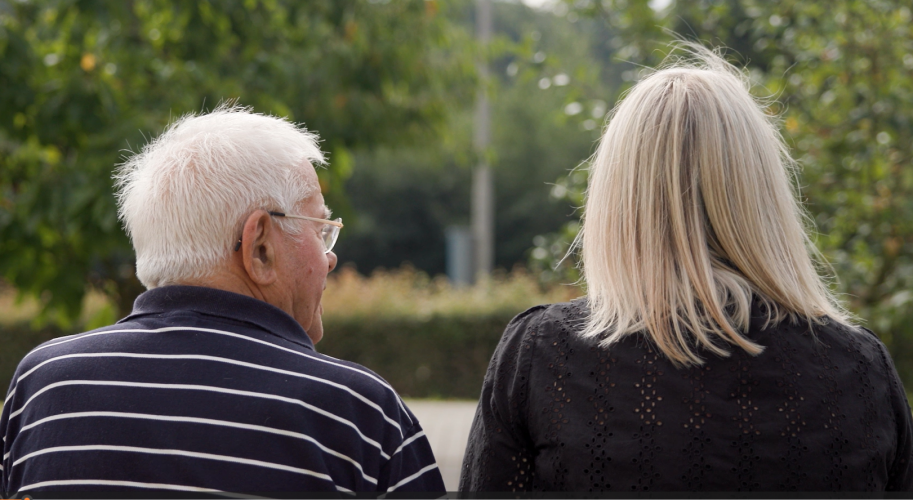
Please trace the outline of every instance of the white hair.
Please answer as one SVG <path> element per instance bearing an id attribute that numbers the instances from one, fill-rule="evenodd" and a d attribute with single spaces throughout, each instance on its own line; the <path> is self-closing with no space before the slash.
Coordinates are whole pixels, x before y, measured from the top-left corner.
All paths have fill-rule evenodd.
<path id="1" fill-rule="evenodd" d="M 245 218 L 257 208 L 294 213 L 297 204 L 310 196 L 318 187 L 306 180 L 307 163 L 324 164 L 324 156 L 318 145 L 318 136 L 283 118 L 253 113 L 251 109 L 227 102 L 206 115 L 187 114 L 171 124 L 165 132 L 119 166 L 114 176 L 120 217 L 136 251 L 138 279 L 149 289 L 170 284 L 195 281 L 212 275 L 230 254 L 240 235 Z M 299 235 L 302 227 L 280 218 L 275 221 L 288 234 Z"/>
<path id="2" fill-rule="evenodd" d="M 629 334 L 643 332 L 672 362 L 680 366 L 703 363 L 698 349 L 724 356 L 729 354 L 724 346 L 731 344 L 757 355 L 763 348 L 739 333 L 747 331 L 753 299 L 764 304 L 769 322 L 806 320 L 811 325 L 830 319 L 848 323 L 848 316 L 828 288 L 826 280 L 819 275 L 816 264 L 825 264 L 807 235 L 804 223 L 807 219 L 793 191 L 793 161 L 772 117 L 750 94 L 748 78 L 716 54 L 698 45 L 683 43 L 692 60 L 676 60 L 637 83 L 615 108 L 590 166 L 583 227 L 576 243 L 582 247 L 582 269 L 588 292 L 590 315 L 582 334 L 586 337 L 601 337 L 605 348 Z"/>

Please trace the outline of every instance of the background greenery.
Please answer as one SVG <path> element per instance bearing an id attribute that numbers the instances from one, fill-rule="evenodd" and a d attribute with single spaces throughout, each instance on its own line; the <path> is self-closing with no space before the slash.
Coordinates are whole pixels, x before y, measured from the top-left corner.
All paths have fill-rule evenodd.
<path id="1" fill-rule="evenodd" d="M 643 70 L 661 61 L 675 35 L 727 48 L 726 57 L 749 70 L 757 95 L 777 97 L 783 133 L 801 164 L 799 189 L 816 229 L 816 243 L 833 264 L 837 287 L 852 310 L 888 344 L 907 387 L 913 387 L 913 21 L 909 0 L 670 0 L 556 0 L 537 10 L 512 2 L 495 2 L 496 39 L 486 51 L 472 43 L 473 2 L 466 0 L 240 0 L 185 2 L 170 0 L 94 0 L 0 1 L 0 275 L 9 286 L 0 291 L 0 383 L 21 355 L 44 338 L 112 322 L 127 310 L 141 288 L 133 275 L 133 251 L 116 218 L 109 174 L 126 150 L 136 150 L 175 117 L 233 98 L 262 112 L 288 116 L 321 133 L 332 166 L 319 173 L 328 201 L 347 221 L 337 248 L 340 260 L 372 278 L 359 277 L 349 268 L 333 283 L 346 290 L 393 287 L 375 299 L 341 293 L 349 310 L 327 317 L 327 339 L 320 348 L 374 368 L 407 394 L 469 397 L 505 321 L 527 306 L 582 293 L 560 285 L 576 279 L 573 257 L 559 263 L 575 233 L 587 172 L 574 169 L 590 156 L 607 112 Z M 489 161 L 495 170 L 497 219 L 496 264 L 503 269 L 527 262 L 534 274 L 499 278 L 464 291 L 446 289 L 434 276 L 443 271 L 445 227 L 468 223 L 470 169 L 476 162 L 471 145 L 472 100 L 477 84 L 473 62 L 484 57 L 492 66 L 493 138 Z M 371 274 L 379 269 L 397 269 L 408 262 L 415 270 Z M 450 380 L 441 373 L 466 373 Z"/>
<path id="2" fill-rule="evenodd" d="M 516 3 L 498 2 L 494 3 L 495 40 L 488 55 L 491 63 L 492 136 L 491 159 L 494 171 L 496 217 L 495 265 L 506 269 L 527 261 L 536 236 L 554 231 L 575 218 L 574 207 L 550 195 L 555 181 L 588 157 L 599 134 L 599 125 L 621 80 L 620 69 L 629 66 L 613 59 L 611 50 L 599 50 L 600 41 L 611 37 L 611 28 L 598 19 L 581 18 L 572 23 L 547 11 L 536 11 Z M 445 272 L 445 230 L 450 225 L 469 225 L 471 169 L 475 162 L 471 145 L 472 107 L 454 109 L 436 141 L 411 147 L 375 148 L 356 154 L 352 173 L 345 188 L 357 216 L 341 235 L 338 245 L 340 260 L 354 264 L 364 273 L 379 267 L 394 268 L 408 262 L 432 275 Z M 468 30 L 472 30 L 472 9 L 466 8 L 453 20 Z"/>

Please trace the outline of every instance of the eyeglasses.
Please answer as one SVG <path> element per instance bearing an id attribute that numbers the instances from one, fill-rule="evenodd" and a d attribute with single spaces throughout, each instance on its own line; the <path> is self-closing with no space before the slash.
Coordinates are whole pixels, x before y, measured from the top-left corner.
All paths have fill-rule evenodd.
<path id="1" fill-rule="evenodd" d="M 324 243 L 325 253 L 329 253 L 335 245 L 341 228 L 344 227 L 341 218 L 330 220 L 304 216 L 287 214 L 275 211 L 268 211 L 269 214 L 273 216 L 299 219 L 317 222 L 324 224 L 321 230 L 321 237 Z M 241 246 L 241 239 L 239 238 L 235 246 L 234 251 L 238 251 Z"/>
<path id="2" fill-rule="evenodd" d="M 340 230 L 343 226 L 342 219 L 338 218 L 334 220 L 330 220 L 297 215 L 286 214 L 281 212 L 269 211 L 268 213 L 273 216 L 307 220 L 324 224 L 321 230 L 321 236 L 323 240 L 325 248 L 325 253 L 329 253 L 336 243 Z"/>

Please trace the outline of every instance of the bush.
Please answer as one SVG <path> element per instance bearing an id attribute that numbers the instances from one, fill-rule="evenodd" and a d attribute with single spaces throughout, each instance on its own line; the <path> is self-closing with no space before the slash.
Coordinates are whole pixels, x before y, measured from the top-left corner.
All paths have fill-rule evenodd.
<path id="1" fill-rule="evenodd" d="M 353 361 L 368 367 L 382 376 L 404 397 L 417 398 L 440 398 L 477 399 L 488 362 L 506 324 L 513 317 L 513 312 L 503 312 L 477 316 L 453 316 L 435 315 L 427 318 L 409 317 L 382 317 L 375 321 L 336 318 L 325 321 L 326 337 L 317 347 L 320 352 L 342 359 Z"/>
<path id="2" fill-rule="evenodd" d="M 379 318 L 421 318 L 428 319 L 434 316 L 454 317 L 486 316 L 513 312 L 512 316 L 534 305 L 543 303 L 565 301 L 583 294 L 580 289 L 572 286 L 553 285 L 543 288 L 534 276 L 519 267 L 508 273 L 497 269 L 491 277 L 469 287 L 454 287 L 444 276 L 432 277 L 407 265 L 392 271 L 377 270 L 369 277 L 362 276 L 350 267 L 345 267 L 329 275 L 327 288 L 323 296 L 324 322 L 343 321 L 355 318 L 373 321 Z"/>

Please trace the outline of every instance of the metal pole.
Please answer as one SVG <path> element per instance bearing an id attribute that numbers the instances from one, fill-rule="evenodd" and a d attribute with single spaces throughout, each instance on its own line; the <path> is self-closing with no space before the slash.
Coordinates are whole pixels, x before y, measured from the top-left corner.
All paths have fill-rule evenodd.
<path id="1" fill-rule="evenodd" d="M 474 278 L 490 274 L 494 264 L 494 193 L 492 173 L 486 156 L 490 145 L 490 113 L 487 92 L 489 77 L 488 59 L 484 57 L 477 64 L 480 82 L 480 87 L 477 92 L 477 98 L 474 121 L 474 148 L 479 162 L 473 172 L 472 189 L 472 231 L 474 243 Z M 492 12 L 490 0 L 476 0 L 476 27 L 478 40 L 483 48 L 487 48 L 492 34 Z"/>

